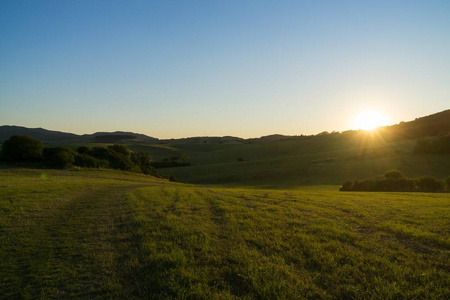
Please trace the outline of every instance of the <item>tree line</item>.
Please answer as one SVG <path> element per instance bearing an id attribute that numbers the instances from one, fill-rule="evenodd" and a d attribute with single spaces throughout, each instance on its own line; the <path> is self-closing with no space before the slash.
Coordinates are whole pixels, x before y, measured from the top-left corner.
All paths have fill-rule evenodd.
<path id="1" fill-rule="evenodd" d="M 340 191 L 375 191 L 410 192 L 450 192 L 450 176 L 440 180 L 430 176 L 424 176 L 416 178 L 409 178 L 404 175 L 398 170 L 388 170 L 380 177 L 351 181 L 347 181 L 342 184 Z"/>
<path id="2" fill-rule="evenodd" d="M 12 163 L 41 163 L 45 166 L 51 168 L 67 168 L 75 166 L 85 168 L 108 168 L 122 170 L 150 175 L 161 178 L 164 177 L 154 168 L 152 160 L 149 154 L 145 152 L 133 152 L 124 145 L 116 144 L 105 147 L 94 147 L 90 148 L 83 146 L 78 147 L 76 150 L 65 147 L 44 147 L 43 143 L 38 139 L 24 135 L 13 135 L 2 144 L 1 160 Z M 174 181 L 175 178 L 168 178 Z"/>

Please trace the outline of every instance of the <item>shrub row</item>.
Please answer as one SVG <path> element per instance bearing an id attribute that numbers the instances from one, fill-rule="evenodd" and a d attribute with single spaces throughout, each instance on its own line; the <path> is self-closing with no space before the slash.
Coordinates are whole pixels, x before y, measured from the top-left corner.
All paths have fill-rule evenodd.
<path id="1" fill-rule="evenodd" d="M 415 178 L 408 178 L 400 172 L 396 170 L 392 170 L 386 172 L 383 176 L 367 179 L 351 181 L 347 181 L 342 184 L 340 191 L 385 191 L 408 192 L 450 192 L 450 176 L 441 181 L 430 176 L 426 176 Z"/>
<path id="2" fill-rule="evenodd" d="M 29 136 L 13 135 L 3 143 L 1 158 L 7 162 L 23 163 L 34 162 L 41 162 L 46 166 L 52 168 L 67 168 L 72 166 L 76 166 L 86 168 L 99 168 L 99 167 L 116 169 L 142 173 L 158 177 L 163 177 L 155 169 L 152 165 L 152 161 L 148 153 L 142 152 L 132 152 L 124 145 L 111 145 L 107 147 L 94 147 L 90 149 L 83 146 L 79 147 L 76 151 L 72 149 L 64 147 L 44 147 L 41 141 Z"/>

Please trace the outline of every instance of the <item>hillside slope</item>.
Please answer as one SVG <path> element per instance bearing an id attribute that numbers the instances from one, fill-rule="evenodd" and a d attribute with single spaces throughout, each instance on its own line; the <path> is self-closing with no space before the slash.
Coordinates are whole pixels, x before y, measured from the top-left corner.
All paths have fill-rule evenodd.
<path id="1" fill-rule="evenodd" d="M 161 169 L 161 173 L 174 176 L 183 182 L 243 186 L 272 187 L 292 187 L 304 185 L 329 184 L 340 184 L 347 180 L 354 180 L 378 176 L 390 169 L 398 169 L 406 175 L 413 177 L 429 175 L 440 179 L 450 175 L 450 160 L 447 155 L 426 155 L 412 153 L 418 137 L 446 134 L 450 128 L 450 109 L 442 112 L 395 125 L 383 127 L 374 132 L 356 131 L 348 131 L 340 133 L 324 133 L 313 136 L 300 136 L 290 137 L 279 135 L 273 135 L 256 139 L 242 139 L 231 137 L 189 138 L 185 139 L 159 140 L 149 137 L 126 132 L 102 133 L 87 136 L 60 135 L 65 141 L 56 139 L 60 133 L 52 132 L 51 144 L 62 144 L 76 148 L 80 143 L 89 147 L 97 146 L 99 142 L 104 144 L 122 142 L 134 151 L 147 151 L 155 162 L 170 158 L 178 158 L 189 161 L 192 166 Z"/>

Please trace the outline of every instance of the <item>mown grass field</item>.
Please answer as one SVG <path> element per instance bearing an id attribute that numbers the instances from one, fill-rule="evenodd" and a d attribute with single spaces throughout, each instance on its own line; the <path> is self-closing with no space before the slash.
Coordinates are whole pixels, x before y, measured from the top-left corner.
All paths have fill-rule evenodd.
<path id="1" fill-rule="evenodd" d="M 337 186 L 304 187 L 299 189 L 261 189 L 229 188 L 171 183 L 145 176 L 113 171 L 66 171 L 2 169 L 0 176 L 0 298 L 110 298 L 265 299 L 283 298 L 334 299 L 448 299 L 450 295 L 450 195 L 418 193 L 353 193 L 337 192 Z"/>

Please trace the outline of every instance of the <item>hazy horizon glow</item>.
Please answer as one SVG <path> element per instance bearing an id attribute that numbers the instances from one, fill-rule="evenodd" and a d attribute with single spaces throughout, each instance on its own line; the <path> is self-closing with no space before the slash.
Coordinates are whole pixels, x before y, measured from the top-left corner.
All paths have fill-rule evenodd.
<path id="1" fill-rule="evenodd" d="M 378 111 L 372 111 L 368 110 L 370 111 L 365 111 L 360 113 L 356 116 L 354 124 L 353 129 L 358 130 L 360 129 L 365 130 L 372 130 L 378 127 L 389 125 L 391 124 L 391 123 L 386 116 L 382 113 Z"/>
<path id="2" fill-rule="evenodd" d="M 15 1 L 5 0 L 0 3 L 0 125 L 16 125 L 85 134 L 100 131 L 132 131 L 160 138 L 173 138 L 193 136 L 222 136 L 257 137 L 272 134 L 296 135 L 355 129 L 354 119 L 365 111 L 380 111 L 392 124 L 450 109 L 450 1 L 442 1 L 144 1 Z"/>

